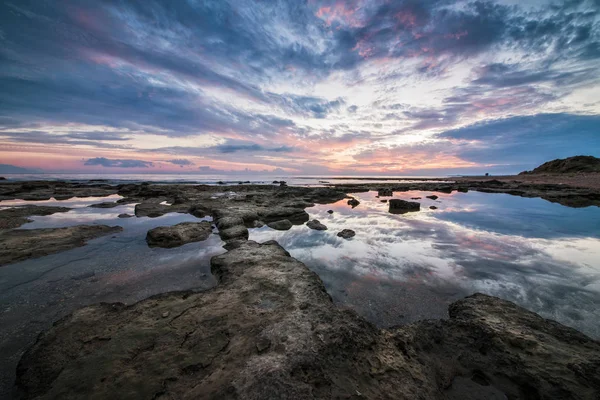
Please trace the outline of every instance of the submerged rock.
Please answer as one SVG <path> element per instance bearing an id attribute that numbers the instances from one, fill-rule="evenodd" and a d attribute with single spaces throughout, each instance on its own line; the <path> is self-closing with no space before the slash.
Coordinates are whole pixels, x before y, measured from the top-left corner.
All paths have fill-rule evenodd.
<path id="1" fill-rule="evenodd" d="M 337 236 L 342 238 L 347 239 L 351 238 L 355 236 L 355 231 L 354 231 L 350 229 L 343 229 L 343 230 L 337 233 Z"/>
<path id="2" fill-rule="evenodd" d="M 118 218 L 131 218 L 134 216 L 132 215 L 127 213 L 123 213 L 118 215 Z"/>
<path id="3" fill-rule="evenodd" d="M 432 200 L 437 200 L 439 197 L 436 195 L 429 195 L 431 196 L 426 196 L 426 198 L 428 198 Z"/>
<path id="4" fill-rule="evenodd" d="M 389 202 L 389 212 L 395 214 L 404 214 L 404 213 L 420 211 L 420 203 L 416 202 L 411 202 L 399 199 L 390 199 Z"/>
<path id="5" fill-rule="evenodd" d="M 0 232 L 0 266 L 7 264 L 32 258 L 36 258 L 60 252 L 85 245 L 87 241 L 102 236 L 122 231 L 123 227 L 117 226 L 95 225 L 79 225 L 70 227 L 56 228 L 13 230 Z"/>
<path id="6" fill-rule="evenodd" d="M 327 212 L 328 214 L 332 214 L 335 212 L 332 210 L 328 210 Z"/>
<path id="7" fill-rule="evenodd" d="M 39 337 L 18 363 L 16 387 L 21 398 L 68 399 L 90 398 L 319 399 L 344 398 L 388 399 L 458 399 L 475 398 L 544 399 L 596 399 L 600 393 L 600 343 L 572 329 L 542 318 L 509 302 L 479 293 L 449 305 L 449 320 L 425 321 L 386 330 L 377 329 L 352 312 L 344 311 L 335 306 L 318 276 L 273 241 L 260 244 L 248 240 L 229 252 L 211 259 L 211 270 L 218 282 L 216 288 L 203 292 L 177 292 L 158 295 L 132 305 L 104 303 L 83 308 L 57 322 Z"/>
<path id="8" fill-rule="evenodd" d="M 70 211 L 72 209 L 65 207 L 46 206 L 24 205 L 26 206 L 21 206 L 10 208 L 0 210 L 0 230 L 5 229 L 11 229 L 16 228 L 28 222 L 32 221 L 26 217 L 33 216 L 44 216 L 51 215 L 55 213 L 61 213 Z"/>
<path id="9" fill-rule="evenodd" d="M 318 230 L 322 231 L 323 230 L 327 230 L 328 228 L 318 220 L 315 219 L 306 223 L 306 224 L 309 228 L 314 230 Z"/>
<path id="10" fill-rule="evenodd" d="M 293 225 L 289 220 L 285 219 L 283 220 L 275 221 L 267 223 L 267 226 L 273 229 L 278 230 L 289 230 Z"/>
<path id="11" fill-rule="evenodd" d="M 188 243 L 206 240 L 212 232 L 211 222 L 206 221 L 200 222 L 187 222 L 181 223 L 168 227 L 159 227 L 152 229 L 147 232 L 146 241 L 150 247 L 159 247 L 168 248 L 177 247 Z"/>
<path id="12" fill-rule="evenodd" d="M 98 203 L 90 205 L 89 207 L 94 208 L 112 208 L 122 205 L 116 202 L 101 202 L 103 203 Z"/>

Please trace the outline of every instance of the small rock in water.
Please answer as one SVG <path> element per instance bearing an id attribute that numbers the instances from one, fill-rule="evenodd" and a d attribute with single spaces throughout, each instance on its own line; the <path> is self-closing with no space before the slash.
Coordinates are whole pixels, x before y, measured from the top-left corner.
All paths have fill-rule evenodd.
<path id="1" fill-rule="evenodd" d="M 335 212 L 332 210 L 328 210 L 327 212 L 328 214 L 332 214 Z"/>
<path id="2" fill-rule="evenodd" d="M 412 197 L 411 200 L 419 200 L 422 198 L 420 197 Z"/>
<path id="3" fill-rule="evenodd" d="M 347 204 L 351 206 L 354 208 L 360 204 L 360 203 L 357 199 L 353 198 L 349 200 L 348 200 Z"/>
<path id="4" fill-rule="evenodd" d="M 350 229 L 344 229 L 338 233 L 337 236 L 342 238 L 347 239 L 351 238 L 355 236 L 355 231 L 354 231 Z"/>
<path id="5" fill-rule="evenodd" d="M 390 199 L 389 202 L 389 212 L 395 214 L 402 214 L 410 212 L 420 211 L 420 203 L 416 202 L 411 202 L 399 199 Z"/>
<path id="6" fill-rule="evenodd" d="M 383 199 L 379 201 L 382 203 L 387 203 L 388 200 L 387 199 Z"/>
<path id="7" fill-rule="evenodd" d="M 130 218 L 134 216 L 132 215 L 127 213 L 123 213 L 118 215 L 118 218 Z"/>
<path id="8" fill-rule="evenodd" d="M 289 220 L 285 219 L 268 223 L 267 226 L 273 229 L 278 230 L 288 230 L 293 226 L 291 222 Z"/>
<path id="9" fill-rule="evenodd" d="M 378 192 L 378 196 L 385 197 L 392 197 L 393 195 L 393 191 L 390 189 L 379 189 Z"/>
<path id="10" fill-rule="evenodd" d="M 439 197 L 435 195 L 431 195 L 429 196 L 425 196 L 428 198 L 433 200 L 437 200 L 438 198 Z"/>
<path id="11" fill-rule="evenodd" d="M 311 229 L 322 231 L 322 230 L 326 230 L 328 229 L 327 226 L 326 226 L 319 221 L 315 219 L 306 223 L 307 226 Z"/>
<path id="12" fill-rule="evenodd" d="M 428 207 L 432 210 L 435 210 L 439 207 L 433 206 Z"/>

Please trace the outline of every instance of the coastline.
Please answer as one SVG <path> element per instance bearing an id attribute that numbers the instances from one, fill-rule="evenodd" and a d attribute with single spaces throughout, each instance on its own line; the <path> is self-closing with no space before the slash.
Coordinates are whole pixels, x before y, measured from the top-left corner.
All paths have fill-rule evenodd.
<path id="1" fill-rule="evenodd" d="M 513 182 L 490 177 L 447 183 L 436 180 L 403 184 L 389 183 L 338 184 L 327 187 L 301 187 L 281 185 L 224 185 L 132 184 L 114 186 L 101 183 L 86 184 L 63 182 L 1 182 L 0 199 L 19 198 L 35 200 L 120 194 L 119 204 L 137 203 L 135 215 L 158 215 L 174 212 L 211 216 L 228 252 L 211 260 L 211 269 L 218 282 L 217 287 L 201 293 L 165 293 L 128 306 L 118 304 L 91 306 L 74 312 L 41 335 L 18 365 L 18 391 L 23 398 L 68 398 L 69 393 L 101 393 L 105 396 L 120 396 L 119 390 L 144 387 L 149 397 L 259 398 L 270 392 L 280 398 L 329 398 L 339 396 L 378 398 L 439 398 L 464 394 L 476 385 L 491 396 L 499 392 L 520 396 L 536 393 L 544 398 L 566 393 L 573 398 L 592 398 L 600 388 L 595 369 L 600 362 L 600 343 L 578 332 L 499 299 L 477 294 L 450 306 L 450 320 L 425 321 L 393 329 L 377 329 L 352 312 L 338 310 L 325 291 L 321 279 L 274 242 L 259 244 L 248 240 L 248 228 L 259 222 L 287 220 L 300 225 L 309 219 L 304 209 L 316 203 L 326 204 L 350 197 L 348 193 L 373 190 L 449 192 L 473 190 L 544 198 L 574 207 L 598 205 L 598 189 L 550 183 Z M 544 369 L 552 367 L 561 374 L 547 376 Z M 215 196 L 222 192 L 237 193 L 227 198 Z M 473 334 L 481 347 L 472 348 Z M 456 353 L 464 354 L 462 361 L 453 360 Z M 528 381 L 537 382 L 533 390 Z"/>

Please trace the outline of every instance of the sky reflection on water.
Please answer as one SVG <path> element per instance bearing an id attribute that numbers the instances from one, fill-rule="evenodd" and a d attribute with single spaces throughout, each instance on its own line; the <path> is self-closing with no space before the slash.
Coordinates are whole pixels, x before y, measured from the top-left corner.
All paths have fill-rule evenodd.
<path id="1" fill-rule="evenodd" d="M 380 326 L 392 326 L 426 318 L 447 317 L 447 304 L 473 292 L 483 292 L 513 301 L 544 316 L 574 327 L 594 337 L 600 337 L 600 211 L 597 207 L 578 209 L 569 208 L 543 200 L 474 192 L 449 194 L 435 193 L 439 197 L 436 201 L 425 198 L 431 192 L 396 192 L 394 198 L 421 197 L 421 212 L 398 215 L 388 214 L 388 205 L 376 197 L 376 192 L 354 194 L 362 203 L 352 210 L 344 200 L 332 205 L 318 205 L 306 211 L 329 227 L 328 231 L 314 231 L 303 225 L 284 232 L 263 228 L 251 230 L 250 238 L 259 241 L 274 239 L 321 276 L 334 300 L 343 306 L 351 308 Z M 356 230 L 356 235 L 351 241 L 336 237 L 336 233 L 345 228 Z M 435 205 L 438 210 L 429 210 L 430 205 Z"/>
<path id="2" fill-rule="evenodd" d="M 188 244 L 174 249 L 149 248 L 145 240 L 147 231 L 158 226 L 170 226 L 181 222 L 207 220 L 211 218 L 196 218 L 188 214 L 171 213 L 154 219 L 147 217 L 120 219 L 117 214 L 134 212 L 134 204 L 105 209 L 86 207 L 91 204 L 118 200 L 120 195 L 100 198 L 72 199 L 64 201 L 36 202 L 1 202 L 0 207 L 23 204 L 41 204 L 74 207 L 72 211 L 45 216 L 31 216 L 32 222 L 24 224 L 20 229 L 32 229 L 70 226 L 84 224 L 120 225 L 124 228 L 122 232 L 92 240 L 85 246 L 67 251 L 0 267 L 0 354 L 4 356 L 0 371 L 0 399 L 4 397 L 13 385 L 16 365 L 23 350 L 33 342 L 38 333 L 47 328 L 55 321 L 83 306 L 103 302 L 122 302 L 130 304 L 158 293 L 188 289 L 203 290 L 214 286 L 215 281 L 210 272 L 210 257 L 226 252 L 222 247 L 223 243 L 217 234 L 211 235 L 206 241 Z"/>

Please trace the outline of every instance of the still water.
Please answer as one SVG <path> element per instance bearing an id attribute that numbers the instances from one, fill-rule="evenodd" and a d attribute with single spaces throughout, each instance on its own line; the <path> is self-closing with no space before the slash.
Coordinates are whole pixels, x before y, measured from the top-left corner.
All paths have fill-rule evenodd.
<path id="1" fill-rule="evenodd" d="M 436 201 L 425 198 L 430 192 L 399 192 L 393 197 L 408 200 L 412 197 L 421 197 L 421 212 L 398 215 L 388 213 L 388 205 L 376 198 L 376 192 L 354 194 L 362 203 L 353 209 L 343 201 L 330 205 L 319 205 L 306 211 L 328 227 L 328 231 L 315 231 L 303 226 L 295 226 L 288 231 L 274 231 L 267 227 L 251 231 L 250 238 L 257 241 L 275 239 L 294 256 L 319 274 L 337 304 L 353 309 L 374 323 L 386 327 L 422 319 L 446 317 L 448 303 L 475 292 L 481 292 L 513 301 L 544 316 L 576 328 L 595 338 L 600 337 L 600 208 L 594 207 L 579 209 L 569 208 L 540 199 L 530 199 L 501 194 L 491 194 L 475 192 L 446 194 L 439 193 Z M 349 240 L 338 238 L 335 234 L 343 229 L 353 229 L 357 235 Z"/>
<path id="2" fill-rule="evenodd" d="M 396 192 L 393 198 L 421 197 L 421 211 L 402 215 L 390 214 L 387 205 L 373 192 L 354 194 L 361 204 L 353 210 L 345 201 L 306 209 L 310 216 L 328 226 L 328 231 L 313 231 L 305 225 L 294 226 L 288 231 L 276 231 L 266 227 L 250 230 L 250 239 L 261 242 L 275 239 L 295 257 L 319 274 L 337 305 L 354 310 L 379 326 L 386 327 L 422 319 L 447 317 L 447 304 L 468 294 L 482 292 L 513 301 L 548 318 L 554 319 L 600 339 L 600 207 L 573 209 L 539 199 L 522 198 L 503 194 L 469 193 L 437 194 L 437 201 L 424 198 L 432 192 Z M 22 352 L 54 321 L 82 306 L 105 301 L 132 303 L 154 294 L 176 290 L 205 290 L 215 283 L 210 271 L 210 258 L 225 251 L 216 232 L 208 240 L 172 249 L 148 248 L 145 241 L 146 232 L 155 227 L 202 220 L 186 214 L 168 214 L 158 218 L 117 218 L 120 213 L 133 213 L 133 204 L 108 209 L 90 208 L 90 204 L 121 199 L 116 196 L 35 202 L 11 201 L 0 202 L 0 208 L 28 204 L 62 205 L 74 208 L 66 213 L 30 217 L 33 221 L 20 228 L 29 229 L 88 224 L 121 225 L 125 231 L 90 241 L 87 246 L 48 256 L 0 267 L 0 352 L 4 357 L 0 370 L 0 398 L 12 387 L 16 364 Z M 341 229 L 353 229 L 357 236 L 348 240 L 335 236 Z"/>

